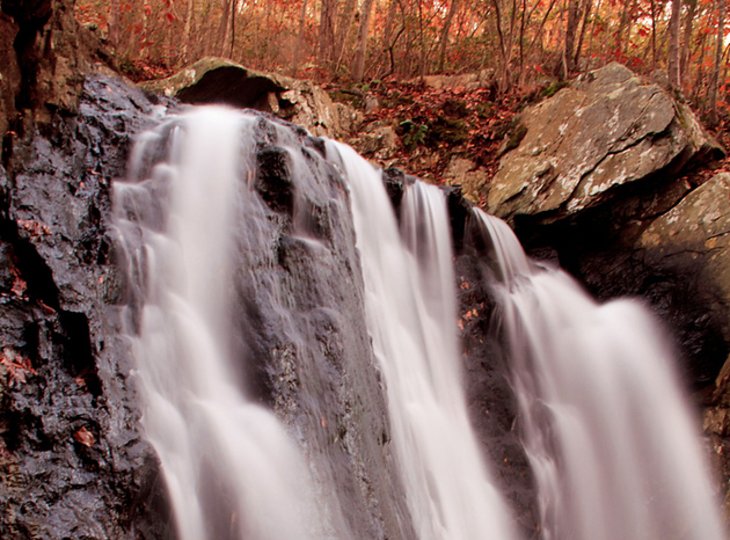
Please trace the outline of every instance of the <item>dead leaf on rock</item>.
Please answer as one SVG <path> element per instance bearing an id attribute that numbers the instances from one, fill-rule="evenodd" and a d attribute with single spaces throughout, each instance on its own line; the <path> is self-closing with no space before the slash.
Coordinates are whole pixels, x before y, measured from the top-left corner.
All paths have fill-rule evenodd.
<path id="1" fill-rule="evenodd" d="M 87 447 L 92 447 L 95 443 L 95 438 L 93 434 L 85 427 L 82 427 L 73 434 L 73 438 L 79 443 Z"/>
<path id="2" fill-rule="evenodd" d="M 45 224 L 36 220 L 32 220 L 18 219 L 17 224 L 24 230 L 30 233 L 32 237 L 40 237 L 46 235 L 50 235 L 51 231 L 49 227 Z"/>

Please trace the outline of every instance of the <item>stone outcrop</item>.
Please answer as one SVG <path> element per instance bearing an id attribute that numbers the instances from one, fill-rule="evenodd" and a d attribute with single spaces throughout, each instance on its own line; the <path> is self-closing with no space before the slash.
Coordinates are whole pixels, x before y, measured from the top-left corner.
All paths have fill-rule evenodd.
<path id="1" fill-rule="evenodd" d="M 323 89 L 310 81 L 295 79 L 276 74 L 257 72 L 225 59 L 208 57 L 200 60 L 169 78 L 141 83 L 144 89 L 177 98 L 183 102 L 196 104 L 217 103 L 242 108 L 251 108 L 270 113 L 304 127 L 314 135 L 341 138 L 347 137 L 361 120 L 359 112 L 341 103 L 335 103 Z"/>
<path id="2" fill-rule="evenodd" d="M 722 172 L 692 191 L 670 210 L 651 222 L 638 239 L 636 246 L 643 254 L 646 264 L 661 270 L 684 274 L 694 282 L 694 286 L 703 296 L 698 300 L 717 318 L 724 340 L 730 344 L 730 174 Z"/>
<path id="3" fill-rule="evenodd" d="M 444 182 L 450 185 L 459 185 L 464 196 L 469 200 L 478 203 L 482 194 L 482 189 L 486 182 L 488 175 L 485 169 L 479 166 L 471 160 L 463 157 L 455 156 L 450 161 L 443 175 Z"/>
<path id="4" fill-rule="evenodd" d="M 502 158 L 499 169 L 489 186 L 487 204 L 489 211 L 501 217 L 510 219 L 520 215 L 536 216 L 543 221 L 556 221 L 603 203 L 627 185 L 645 182 L 659 176 L 670 178 L 687 165 L 722 153 L 722 149 L 702 128 L 688 107 L 677 102 L 658 85 L 644 82 L 621 64 L 613 63 L 579 78 L 554 96 L 526 110 L 515 128 L 513 147 Z"/>
<path id="5" fill-rule="evenodd" d="M 14 143 L 8 172 L 0 167 L 0 302 L 0 477 L 0 530 L 6 538 L 166 538 L 169 532 L 164 489 L 160 481 L 156 457 L 139 432 L 139 413 L 128 351 L 116 332 L 120 285 L 112 259 L 113 241 L 109 227 L 111 182 L 124 174 L 131 135 L 150 123 L 153 106 L 140 91 L 129 90 L 119 80 L 100 76 L 88 79 L 77 101 L 78 112 L 54 115 L 46 125 Z"/>

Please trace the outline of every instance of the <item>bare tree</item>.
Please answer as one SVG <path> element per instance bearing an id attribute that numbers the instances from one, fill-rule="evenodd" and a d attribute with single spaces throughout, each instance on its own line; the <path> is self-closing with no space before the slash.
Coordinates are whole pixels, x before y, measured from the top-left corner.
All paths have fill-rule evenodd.
<path id="1" fill-rule="evenodd" d="M 687 74 L 688 64 L 691 47 L 691 41 L 695 16 L 697 5 L 697 0 L 685 0 L 685 4 L 687 8 L 685 16 L 682 43 L 681 42 L 680 63 L 680 76 L 682 80 L 687 80 Z"/>
<path id="2" fill-rule="evenodd" d="M 581 56 L 586 31 L 590 17 L 592 8 L 592 0 L 585 0 L 582 7 L 582 20 L 581 29 L 577 45 L 574 52 L 573 65 L 574 69 L 579 69 L 580 56 Z"/>
<path id="3" fill-rule="evenodd" d="M 717 33 L 715 59 L 712 73 L 710 78 L 709 93 L 709 121 L 710 125 L 716 125 L 718 121 L 717 102 L 717 96 L 719 80 L 719 76 L 723 52 L 724 23 L 725 9 L 725 0 L 716 0 L 718 16 Z"/>
<path id="4" fill-rule="evenodd" d="M 294 52 L 292 63 L 291 72 L 292 76 L 296 76 L 296 75 L 301 59 L 302 50 L 304 42 L 304 35 L 306 23 L 307 0 L 303 0 L 300 15 L 298 33 L 296 46 Z"/>
<path id="5" fill-rule="evenodd" d="M 568 4 L 567 17 L 563 55 L 563 78 L 567 79 L 574 70 L 574 53 L 576 37 L 579 21 L 579 0 L 569 0 Z"/>
<path id="6" fill-rule="evenodd" d="M 364 0 L 361 10 L 357 44 L 357 48 L 351 74 L 354 81 L 359 82 L 363 79 L 365 68 L 365 61 L 367 49 L 367 43 L 370 17 L 373 0 Z"/>
<path id="7" fill-rule="evenodd" d="M 681 0 L 672 0 L 671 16 L 669 26 L 668 72 L 668 79 L 669 85 L 673 88 L 680 88 L 680 22 Z"/>
<path id="8" fill-rule="evenodd" d="M 437 70 L 440 72 L 444 72 L 446 53 L 451 25 L 455 15 L 459 8 L 460 4 L 459 0 L 452 0 L 441 31 L 439 42 L 439 49 Z"/>
<path id="9" fill-rule="evenodd" d="M 336 0 L 322 0 L 320 16 L 319 35 L 319 58 L 320 64 L 328 68 L 332 67 L 335 57 L 334 53 L 335 41 L 335 32 Z"/>

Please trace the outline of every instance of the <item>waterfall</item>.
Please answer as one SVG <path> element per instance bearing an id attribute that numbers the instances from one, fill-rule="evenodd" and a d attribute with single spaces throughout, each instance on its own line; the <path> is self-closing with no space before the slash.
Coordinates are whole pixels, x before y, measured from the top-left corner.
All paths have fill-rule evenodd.
<path id="1" fill-rule="evenodd" d="M 460 371 L 460 358 L 456 336 L 456 302 L 448 219 L 444 195 L 437 187 L 417 182 L 408 188 L 403 201 L 402 239 L 393 209 L 382 182 L 380 173 L 349 147 L 332 142 L 328 149 L 334 160 L 338 155 L 351 189 L 354 222 L 365 282 L 367 320 L 375 351 L 386 382 L 390 418 L 399 465 L 417 535 L 421 540 L 444 539 L 462 540 L 491 538 L 508 540 L 514 537 L 508 512 L 483 463 L 468 419 Z"/>
<path id="2" fill-rule="evenodd" d="M 634 300 L 617 300 L 598 306 L 564 272 L 529 261 L 508 225 L 475 209 L 474 217 L 492 250 L 491 286 L 497 305 L 495 338 L 503 341 L 513 370 L 513 380 L 520 407 L 525 446 L 538 489 L 542 535 L 545 540 L 636 540 L 655 539 L 720 540 L 725 538 L 692 415 L 677 378 L 671 346 L 644 307 Z"/>
<path id="3" fill-rule="evenodd" d="M 221 108 L 201 108 L 171 120 L 141 138 L 132 155 L 128 181 L 115 183 L 115 221 L 129 281 L 138 287 L 137 310 L 130 310 L 128 333 L 133 342 L 142 399 L 144 431 L 159 456 L 175 516 L 178 536 L 183 540 L 232 539 L 274 540 L 323 537 L 311 532 L 317 520 L 305 466 L 300 453 L 275 415 L 247 398 L 236 364 L 231 318 L 237 306 L 231 304 L 234 269 L 234 230 L 247 220 L 243 215 L 250 207 L 247 179 L 253 174 L 252 118 Z"/>
<path id="4" fill-rule="evenodd" d="M 484 540 L 516 540 L 519 534 L 470 423 L 464 391 L 450 222 L 443 190 L 417 181 L 406 186 L 396 214 L 379 172 L 348 146 L 315 138 L 271 118 L 218 107 L 200 107 L 170 116 L 156 128 L 140 135 L 131 153 L 127 178 L 114 183 L 114 228 L 126 304 L 121 308 L 123 329 L 135 360 L 144 434 L 158 455 L 175 519 L 175 535 L 183 540 Z M 672 368 L 672 356 L 660 331 L 637 302 L 623 300 L 598 307 L 564 274 L 529 261 L 506 224 L 474 210 L 489 248 L 489 285 L 496 300 L 495 335 L 510 356 L 526 452 L 536 481 L 543 540 L 719 540 L 724 537 L 690 415 Z"/>

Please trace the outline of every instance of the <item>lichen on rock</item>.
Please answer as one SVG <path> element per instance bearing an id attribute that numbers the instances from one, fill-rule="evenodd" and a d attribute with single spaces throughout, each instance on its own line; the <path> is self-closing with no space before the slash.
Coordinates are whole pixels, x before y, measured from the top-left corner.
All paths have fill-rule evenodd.
<path id="1" fill-rule="evenodd" d="M 624 66 L 612 63 L 578 79 L 548 99 L 527 109 L 522 115 L 520 122 L 524 127 L 524 136 L 517 146 L 502 158 L 499 169 L 489 186 L 487 207 L 492 213 L 508 219 L 518 215 L 538 216 L 547 221 L 555 221 L 597 205 L 611 197 L 617 187 L 645 180 L 655 175 L 675 173 L 691 161 L 722 153 L 722 149 L 703 129 L 686 106 L 677 102 L 656 84 L 645 83 Z"/>

